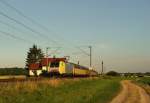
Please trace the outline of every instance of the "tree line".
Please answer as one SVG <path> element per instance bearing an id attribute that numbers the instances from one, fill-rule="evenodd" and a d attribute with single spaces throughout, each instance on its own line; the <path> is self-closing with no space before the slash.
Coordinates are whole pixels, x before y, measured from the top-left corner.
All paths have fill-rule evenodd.
<path id="1" fill-rule="evenodd" d="M 30 49 L 29 47 L 29 51 L 27 53 L 26 61 L 25 68 L 11 67 L 13 68 L 0 68 L 0 75 L 28 75 L 29 64 L 30 65 L 32 63 L 37 63 L 41 62 L 42 58 L 44 58 L 44 54 L 41 49 L 36 46 L 38 45 L 33 45 Z"/>
<path id="2" fill-rule="evenodd" d="M 22 68 L 12 67 L 14 68 L 0 68 L 0 75 L 28 75 L 28 71 L 26 69 Z"/>

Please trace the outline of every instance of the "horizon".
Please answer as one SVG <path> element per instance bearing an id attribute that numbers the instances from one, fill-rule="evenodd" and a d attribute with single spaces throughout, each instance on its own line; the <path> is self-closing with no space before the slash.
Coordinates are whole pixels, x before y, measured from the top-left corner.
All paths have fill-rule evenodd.
<path id="1" fill-rule="evenodd" d="M 101 68 L 101 63 L 103 59 L 104 63 L 104 68 L 105 72 L 113 70 L 119 72 L 150 72 L 150 50 L 149 46 L 150 42 L 149 38 L 150 17 L 150 5 L 149 7 L 150 1 L 148 0 L 125 0 L 113 0 L 115 1 L 107 0 L 88 0 L 84 1 L 76 0 L 77 1 L 59 0 L 52 1 L 46 0 L 41 1 L 39 0 L 10 0 L 6 1 L 2 0 L 0 2 L 0 45 L 1 49 L 0 58 L 0 68 L 9 67 L 25 67 L 25 61 L 28 50 L 35 44 L 45 53 L 47 47 L 53 48 L 49 50 L 49 54 L 59 48 L 57 53 L 52 54 L 58 57 L 71 56 L 70 61 L 76 63 L 80 60 L 80 64 L 85 66 L 89 66 L 89 56 L 86 55 L 89 54 L 89 50 L 88 46 L 92 46 L 92 64 L 95 69 L 100 72 Z M 4 3 L 7 3 L 21 12 L 25 17 L 22 16 L 13 9 Z M 30 17 L 31 21 L 25 19 Z M 14 18 L 17 22 L 13 21 L 12 18 Z M 8 14 L 9 18 L 6 17 Z M 4 13 L 5 15 L 1 15 Z M 33 22 L 36 21 L 37 23 Z"/>

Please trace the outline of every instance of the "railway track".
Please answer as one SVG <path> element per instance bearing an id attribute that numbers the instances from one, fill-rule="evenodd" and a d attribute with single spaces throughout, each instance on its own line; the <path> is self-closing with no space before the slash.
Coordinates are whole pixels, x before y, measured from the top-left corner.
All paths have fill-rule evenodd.
<path id="1" fill-rule="evenodd" d="M 18 82 L 31 81 L 38 81 L 43 80 L 47 78 L 48 79 L 68 79 L 81 78 L 89 78 L 89 77 L 75 76 L 77 77 L 72 76 L 74 77 L 68 76 L 69 77 L 65 76 L 64 77 L 60 76 L 62 77 L 58 76 L 44 77 L 29 77 L 24 75 L 21 75 L 17 76 L 0 76 L 0 83 L 7 82 Z M 95 76 L 90 76 L 93 77 L 97 77 Z"/>
<path id="2" fill-rule="evenodd" d="M 21 82 L 30 80 L 31 81 L 35 81 L 42 80 L 42 77 L 28 77 L 23 75 L 21 76 L 0 76 L 0 80 L 1 84 L 3 82 Z"/>

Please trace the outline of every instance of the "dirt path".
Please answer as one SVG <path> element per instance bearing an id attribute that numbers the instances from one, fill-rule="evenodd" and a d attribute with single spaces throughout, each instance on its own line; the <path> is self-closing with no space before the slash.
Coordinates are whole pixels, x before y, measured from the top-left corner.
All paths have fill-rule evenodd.
<path id="1" fill-rule="evenodd" d="M 111 103 L 150 103 L 150 99 L 149 95 L 145 92 L 145 90 L 138 86 L 134 84 L 130 81 L 129 80 L 125 80 L 121 82 L 122 86 L 123 86 L 123 90 L 121 92 L 117 97 L 113 99 Z"/>

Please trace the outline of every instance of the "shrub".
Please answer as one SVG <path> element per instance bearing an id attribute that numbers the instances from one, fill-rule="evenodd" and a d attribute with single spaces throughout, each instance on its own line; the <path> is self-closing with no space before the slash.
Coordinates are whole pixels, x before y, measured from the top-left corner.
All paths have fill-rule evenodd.
<path id="1" fill-rule="evenodd" d="M 110 71 L 106 73 L 106 75 L 111 76 L 120 76 L 120 74 L 118 72 L 114 71 Z"/>

